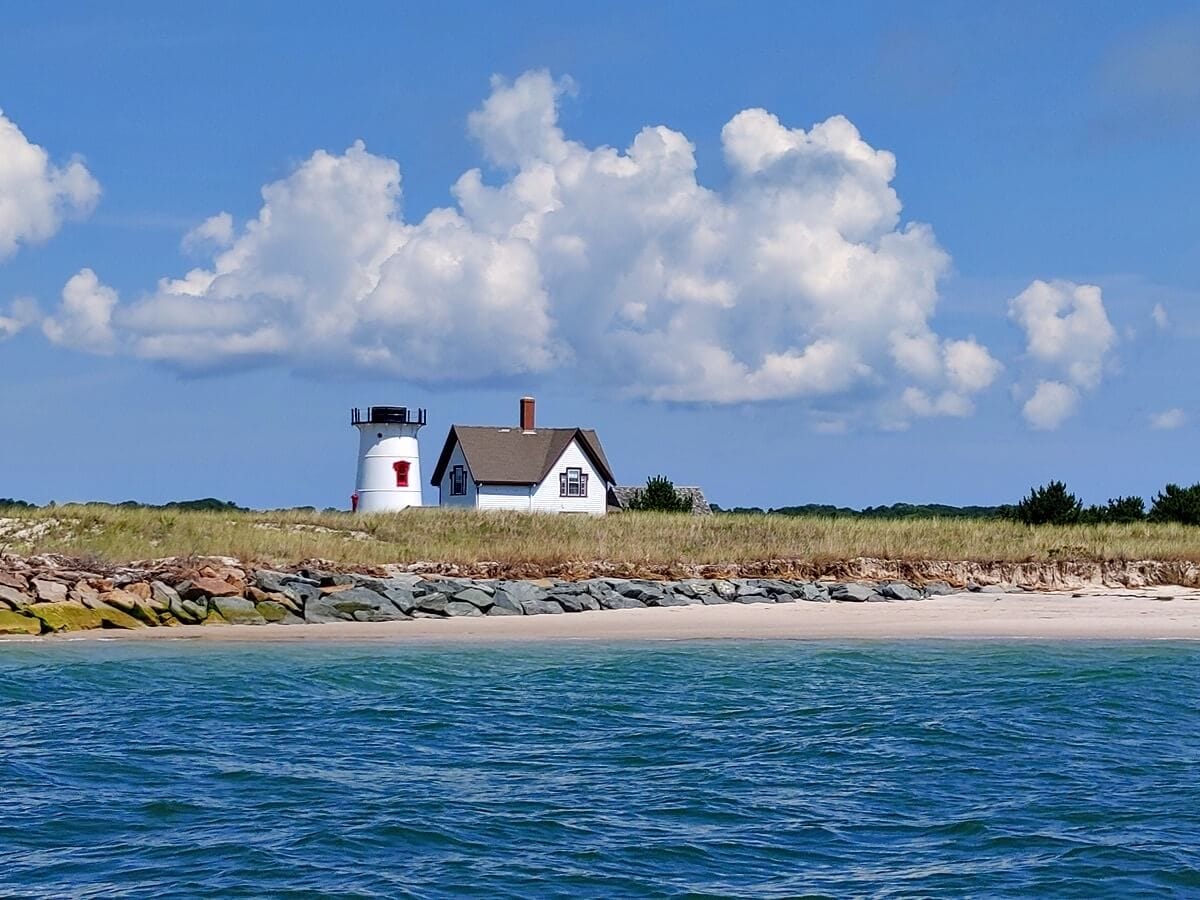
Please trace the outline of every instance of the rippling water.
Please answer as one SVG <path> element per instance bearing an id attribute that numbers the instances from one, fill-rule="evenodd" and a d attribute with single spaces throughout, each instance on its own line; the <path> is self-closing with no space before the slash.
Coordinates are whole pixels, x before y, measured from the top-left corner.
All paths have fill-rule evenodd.
<path id="1" fill-rule="evenodd" d="M 424 896 L 1031 895 L 1119 896 L 1200 891 L 1200 652 L 1183 646 L 734 643 L 508 646 L 88 644 L 0 644 L 0 896 Z"/>

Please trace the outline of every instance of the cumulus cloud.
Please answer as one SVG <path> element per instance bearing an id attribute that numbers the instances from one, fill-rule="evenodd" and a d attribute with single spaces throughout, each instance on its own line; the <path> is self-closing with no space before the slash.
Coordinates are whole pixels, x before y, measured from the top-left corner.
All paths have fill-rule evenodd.
<path id="1" fill-rule="evenodd" d="M 99 198 L 100 187 L 80 159 L 72 159 L 61 167 L 54 165 L 43 148 L 30 142 L 18 127 L 0 111 L 0 261 L 12 256 L 20 245 L 40 242 L 52 237 L 58 230 L 64 218 L 89 213 Z"/>
<path id="2" fill-rule="evenodd" d="M 0 311 L 0 341 L 12 337 L 26 328 L 36 323 L 41 317 L 39 309 L 36 303 L 32 298 L 23 297 L 15 299 L 6 310 Z"/>
<path id="3" fill-rule="evenodd" d="M 1064 281 L 1049 282 L 1037 280 L 1010 302 L 1010 317 L 1025 331 L 1027 355 L 1034 363 L 1053 372 L 1057 380 L 1043 380 L 1024 407 L 1026 419 L 1036 428 L 1053 428 L 1074 412 L 1080 398 L 1080 389 L 1092 389 L 1098 386 L 1103 376 L 1110 352 L 1117 340 L 1117 334 L 1108 317 L 1100 287 Z"/>
<path id="4" fill-rule="evenodd" d="M 1166 309 L 1162 303 L 1156 303 L 1151 311 L 1151 317 L 1156 327 L 1160 330 L 1167 330 L 1170 324 L 1169 316 Z"/>
<path id="5" fill-rule="evenodd" d="M 99 353 L 109 353 L 115 348 L 116 340 L 111 324 L 112 314 L 119 300 L 116 291 L 102 284 L 92 269 L 83 269 L 67 282 L 62 293 L 62 302 L 56 316 L 44 320 L 42 324 L 44 334 L 52 343 L 76 349 Z"/>
<path id="6" fill-rule="evenodd" d="M 234 242 L 234 224 L 232 215 L 227 212 L 222 212 L 207 219 L 186 234 L 182 240 L 181 245 L 185 251 L 198 252 L 211 248 L 216 249 L 224 249 Z"/>
<path id="7" fill-rule="evenodd" d="M 1150 415 L 1150 423 L 1152 428 L 1159 430 L 1173 430 L 1183 426 L 1187 420 L 1186 412 L 1180 408 L 1173 408 Z"/>
<path id="8" fill-rule="evenodd" d="M 1075 412 L 1080 399 L 1080 392 L 1073 386 L 1055 381 L 1042 381 L 1037 386 L 1032 395 L 1023 406 L 1023 415 L 1032 427 L 1041 430 L 1054 430 Z"/>
<path id="9" fill-rule="evenodd" d="M 979 342 L 941 337 L 933 328 L 938 283 L 950 262 L 928 225 L 902 222 L 892 153 L 870 146 L 849 120 L 837 115 L 806 130 L 788 127 L 766 110 L 750 109 L 735 115 L 720 132 L 730 182 L 718 191 L 697 182 L 694 147 L 684 134 L 662 126 L 644 127 L 624 149 L 586 146 L 564 135 L 557 110 L 574 85 L 533 71 L 511 82 L 500 78 L 467 123 L 490 168 L 465 172 L 451 188 L 455 203 L 412 223 L 402 217 L 400 166 L 357 143 L 340 155 L 319 150 L 285 179 L 265 186 L 259 215 L 240 226 L 224 214 L 205 221 L 185 242 L 218 247 L 210 262 L 116 310 L 113 320 L 134 353 L 188 370 L 276 364 L 303 369 L 356 368 L 431 384 L 572 370 L 627 395 L 673 402 L 734 403 L 842 396 L 917 415 L 964 415 L 1001 368 Z"/>

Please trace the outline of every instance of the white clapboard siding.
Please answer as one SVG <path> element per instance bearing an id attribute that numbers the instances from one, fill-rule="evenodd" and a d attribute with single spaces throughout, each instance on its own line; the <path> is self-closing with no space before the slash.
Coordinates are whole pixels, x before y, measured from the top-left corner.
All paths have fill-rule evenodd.
<path id="1" fill-rule="evenodd" d="M 477 504 L 479 509 L 498 510 L 513 510 L 527 512 L 531 510 L 531 495 L 532 485 L 507 485 L 485 484 L 479 486 L 479 490 Z"/>
<path id="2" fill-rule="evenodd" d="M 572 441 L 551 469 L 543 482 L 533 490 L 532 511 L 558 513 L 563 512 L 605 515 L 607 508 L 606 498 L 607 486 L 576 439 Z M 561 497 L 559 475 L 568 468 L 580 468 L 588 478 L 588 492 L 586 497 Z"/>
<path id="3" fill-rule="evenodd" d="M 441 506 L 466 507 L 474 507 L 476 503 L 476 486 L 460 444 L 456 443 L 440 484 L 440 502 Z M 451 496 L 451 479 L 453 468 L 462 464 L 467 470 L 466 495 Z"/>

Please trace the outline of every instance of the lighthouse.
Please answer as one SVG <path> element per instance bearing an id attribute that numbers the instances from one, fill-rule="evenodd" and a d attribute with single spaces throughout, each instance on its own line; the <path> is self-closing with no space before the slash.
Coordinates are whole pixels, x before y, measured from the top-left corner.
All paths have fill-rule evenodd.
<path id="1" fill-rule="evenodd" d="M 355 493 L 352 498 L 352 507 L 358 512 L 389 512 L 422 505 L 421 482 L 417 433 L 426 423 L 426 409 L 375 405 L 364 410 L 352 409 L 352 423 L 360 432 L 360 442 Z"/>

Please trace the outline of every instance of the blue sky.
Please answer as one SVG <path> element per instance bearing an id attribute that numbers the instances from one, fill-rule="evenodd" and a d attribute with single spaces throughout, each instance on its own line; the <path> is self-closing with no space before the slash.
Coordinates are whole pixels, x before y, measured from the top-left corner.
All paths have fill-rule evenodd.
<path id="1" fill-rule="evenodd" d="M 353 484 L 356 436 L 347 419 L 350 406 L 389 402 L 429 407 L 422 452 L 428 470 L 450 423 L 508 424 L 522 392 L 536 394 L 543 424 L 596 426 L 622 482 L 658 472 L 704 488 L 719 504 L 1005 502 L 1050 477 L 1064 478 L 1090 501 L 1200 479 L 1194 453 L 1200 313 L 1200 12 L 1194 4 L 1001 4 L 845 5 L 611 4 L 591 10 L 561 4 L 355 5 L 343 13 L 315 4 L 209 4 L 187 11 L 129 4 L 5 7 L 0 16 L 0 210 L 0 369 L 0 494 L 37 500 L 223 497 L 253 506 L 345 505 Z"/>

